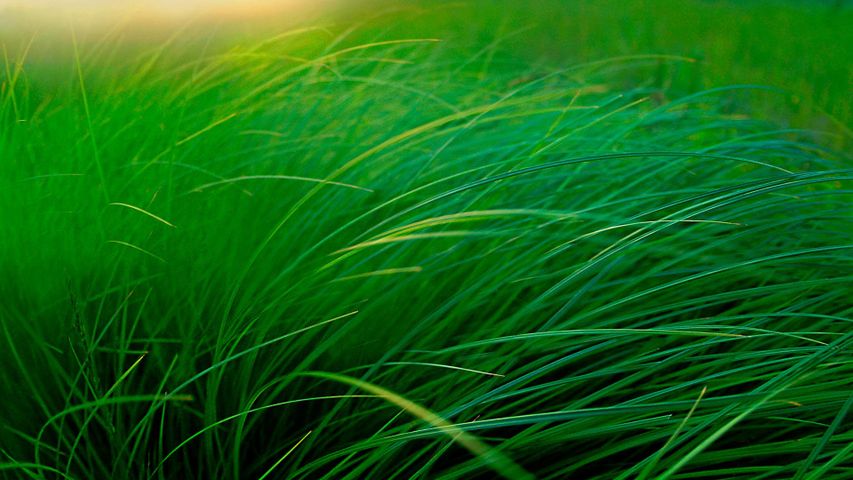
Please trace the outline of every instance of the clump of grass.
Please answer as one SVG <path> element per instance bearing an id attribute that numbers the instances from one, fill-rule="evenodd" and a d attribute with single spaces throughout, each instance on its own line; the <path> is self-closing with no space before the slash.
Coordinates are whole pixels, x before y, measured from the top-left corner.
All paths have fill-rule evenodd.
<path id="1" fill-rule="evenodd" d="M 386 37 L 366 27 L 362 30 L 307 29 L 225 49 L 178 42 L 139 54 L 116 46 L 116 39 L 77 43 L 66 66 L 9 57 L 2 93 L 0 260 L 2 283 L 1 473 L 12 478 L 485 478 L 847 478 L 851 473 L 851 263 L 850 158 L 806 140 L 812 135 L 719 109 L 723 99 L 761 87 L 737 86 L 666 97 L 653 82 L 624 89 L 624 71 L 637 75 L 681 58 L 643 55 L 572 65 L 532 75 L 526 64 L 484 43 L 481 55 L 455 56 L 452 40 Z"/>

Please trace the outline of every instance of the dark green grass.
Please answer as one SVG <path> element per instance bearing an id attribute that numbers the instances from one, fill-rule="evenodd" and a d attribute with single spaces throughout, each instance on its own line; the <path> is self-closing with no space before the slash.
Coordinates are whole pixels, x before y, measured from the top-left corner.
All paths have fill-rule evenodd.
<path id="1" fill-rule="evenodd" d="M 307 30 L 224 47 L 192 32 L 142 54 L 109 37 L 30 57 L 10 52 L 4 80 L 0 150 L 0 366 L 0 474 L 12 478 L 525 478 L 850 478 L 853 454 L 850 409 L 853 390 L 851 161 L 846 152 L 829 150 L 842 133 L 783 128 L 737 108 L 739 100 L 769 93 L 764 87 L 741 85 L 688 93 L 663 89 L 654 72 L 690 61 L 674 56 L 640 55 L 535 69 L 496 43 L 397 35 L 370 24 Z"/>

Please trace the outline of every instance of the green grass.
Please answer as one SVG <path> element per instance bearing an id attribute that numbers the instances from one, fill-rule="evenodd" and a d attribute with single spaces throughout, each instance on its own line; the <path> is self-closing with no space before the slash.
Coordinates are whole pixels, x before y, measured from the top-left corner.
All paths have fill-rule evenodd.
<path id="1" fill-rule="evenodd" d="M 447 8 L 449 13 L 435 23 L 453 31 L 456 13 L 465 18 L 486 17 L 489 24 L 501 34 L 503 48 L 516 50 L 522 56 L 536 52 L 540 63 L 562 65 L 567 61 L 591 61 L 622 55 L 653 53 L 682 55 L 697 60 L 693 65 L 661 65 L 652 75 L 627 77 L 632 83 L 653 80 L 668 90 L 699 90 L 734 84 L 763 84 L 783 90 L 784 94 L 754 96 L 750 110 L 753 115 L 771 116 L 778 122 L 819 129 L 834 128 L 850 129 L 853 119 L 849 86 L 853 80 L 853 51 L 841 46 L 853 44 L 853 9 L 850 2 L 781 0 L 645 0 L 639 1 L 597 0 L 545 1 L 530 9 L 524 1 L 491 7 L 481 2 L 464 2 Z M 406 23 L 407 29 L 424 23 L 416 21 Z M 436 27 L 430 22 L 426 22 L 428 30 Z"/>
<path id="2" fill-rule="evenodd" d="M 853 354 L 853 223 L 849 134 L 821 112 L 792 111 L 786 120 L 810 129 L 780 124 L 771 98 L 784 110 L 788 98 L 760 85 L 689 85 L 667 79 L 714 76 L 682 51 L 640 49 L 632 55 L 560 62 L 532 46 L 538 35 L 516 44 L 487 16 L 471 25 L 439 8 L 418 14 L 408 10 L 357 22 L 300 30 L 258 40 L 258 32 L 215 35 L 191 28 L 167 43 L 131 42 L 121 32 L 45 37 L 8 43 L 0 102 L 0 399 L 0 478 L 390 478 L 843 479 L 853 474 Z"/>

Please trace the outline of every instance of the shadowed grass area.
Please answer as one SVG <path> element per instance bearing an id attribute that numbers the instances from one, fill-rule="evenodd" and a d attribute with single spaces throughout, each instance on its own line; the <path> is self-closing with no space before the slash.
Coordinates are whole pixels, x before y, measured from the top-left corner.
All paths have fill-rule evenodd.
<path id="1" fill-rule="evenodd" d="M 191 29 L 159 47 L 127 46 L 116 36 L 84 37 L 50 52 L 37 42 L 30 53 L 9 51 L 0 106 L 0 366 L 0 477 L 15 478 L 680 478 L 849 479 L 851 458 L 853 230 L 851 168 L 846 130 L 829 121 L 826 131 L 780 125 L 755 113 L 753 99 L 769 92 L 761 84 L 692 88 L 661 82 L 660 73 L 701 68 L 691 57 L 648 53 L 557 65 L 528 59 L 487 39 L 448 35 L 441 26 L 387 26 L 390 16 L 361 23 L 294 30 L 261 41 L 207 36 Z"/>

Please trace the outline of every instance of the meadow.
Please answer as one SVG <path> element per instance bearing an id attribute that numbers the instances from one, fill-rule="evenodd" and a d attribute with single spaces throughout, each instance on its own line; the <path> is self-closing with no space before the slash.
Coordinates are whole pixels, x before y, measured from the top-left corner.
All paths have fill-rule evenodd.
<path id="1" fill-rule="evenodd" d="M 1 32 L 4 57 L 0 95 L 0 478 L 65 479 L 471 479 L 845 479 L 853 476 L 853 235 L 850 79 L 853 11 L 841 2 L 582 1 L 472 2 L 381 2 L 310 17 L 140 27 L 121 23 L 86 29 L 61 26 L 35 33 L 19 25 Z"/>

